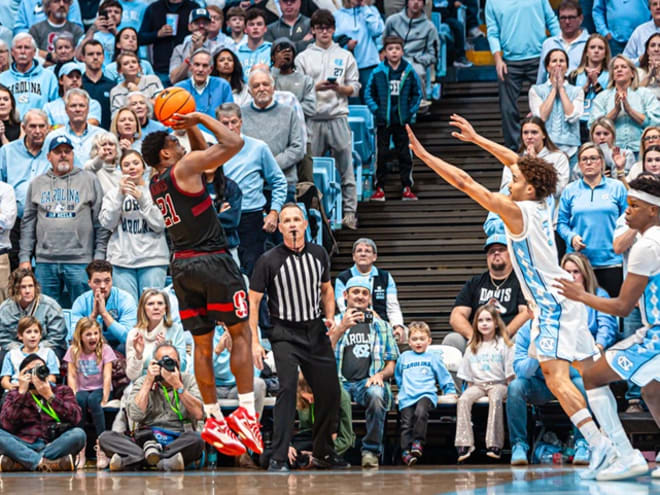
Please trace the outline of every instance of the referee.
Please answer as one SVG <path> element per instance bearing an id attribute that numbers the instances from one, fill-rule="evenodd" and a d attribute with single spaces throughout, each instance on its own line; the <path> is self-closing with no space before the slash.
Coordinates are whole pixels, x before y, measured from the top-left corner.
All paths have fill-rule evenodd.
<path id="1" fill-rule="evenodd" d="M 275 360 L 280 387 L 274 409 L 274 425 L 272 455 L 268 467 L 269 471 L 288 471 L 287 461 L 296 410 L 296 397 L 299 366 L 311 388 L 315 398 L 312 464 L 318 468 L 333 468 L 350 467 L 334 451 L 332 434 L 336 433 L 340 398 L 340 393 L 336 362 L 327 331 L 334 326 L 335 305 L 329 270 L 329 258 L 323 247 L 315 244 L 306 244 L 304 238 L 307 225 L 303 212 L 294 202 L 283 205 L 279 215 L 279 229 L 283 237 L 283 243 L 264 253 L 256 262 L 250 283 L 249 297 L 250 309 L 250 326 L 253 337 L 253 355 L 257 368 L 263 368 L 264 349 L 259 343 L 257 326 L 260 302 L 266 292 L 273 326 L 270 340 Z"/>

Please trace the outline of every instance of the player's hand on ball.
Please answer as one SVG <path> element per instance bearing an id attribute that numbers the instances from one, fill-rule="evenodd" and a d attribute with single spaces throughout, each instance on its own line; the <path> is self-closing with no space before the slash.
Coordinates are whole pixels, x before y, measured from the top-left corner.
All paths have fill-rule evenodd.
<path id="1" fill-rule="evenodd" d="M 187 129 L 193 127 L 201 122 L 201 114 L 198 112 L 192 112 L 187 114 L 181 114 L 175 113 L 171 118 L 172 123 L 171 127 L 176 130 L 181 129 Z"/>

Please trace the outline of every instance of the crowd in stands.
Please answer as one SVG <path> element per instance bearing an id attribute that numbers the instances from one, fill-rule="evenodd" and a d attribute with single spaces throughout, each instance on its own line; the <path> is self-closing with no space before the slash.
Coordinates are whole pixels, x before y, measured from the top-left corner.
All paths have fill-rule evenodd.
<path id="1" fill-rule="evenodd" d="M 252 286 L 266 288 L 263 272 L 276 261 L 282 206 L 296 201 L 303 186 L 314 182 L 313 158 L 331 154 L 339 173 L 344 227 L 357 230 L 357 188 L 348 105 L 365 104 L 374 116 L 378 155 L 372 201 L 384 201 L 389 149 L 395 150 L 403 200 L 416 200 L 406 126 L 429 108 L 429 91 L 444 44 L 454 68 L 470 68 L 465 50 L 481 37 L 491 45 L 499 88 L 504 146 L 480 137 L 468 121 L 456 115 L 451 123 L 506 165 L 523 155 L 542 157 L 555 166 L 560 180 L 553 196 L 554 230 L 562 267 L 593 294 L 615 296 L 622 284 L 626 255 L 638 235 L 623 222 L 628 182 L 641 174 L 660 174 L 660 0 L 619 2 L 563 0 L 554 11 L 548 0 L 490 0 L 486 1 L 388 0 L 376 5 L 369 0 L 194 1 L 190 0 L 26 0 L 0 5 L 0 343 L 1 349 L 0 470 L 74 470 L 91 454 L 99 468 L 180 470 L 203 466 L 209 451 L 198 432 L 205 413 L 193 372 L 189 337 L 179 320 L 177 299 L 168 283 L 167 205 L 154 203 L 149 188 L 151 157 L 142 156 L 142 141 L 153 131 L 166 131 L 190 152 L 187 133 L 173 130 L 154 118 L 153 98 L 170 85 L 188 90 L 197 109 L 243 137 L 243 148 L 220 168 L 205 175 L 206 186 L 227 237 L 229 250 Z M 487 271 L 468 280 L 456 298 L 442 350 L 433 349 L 430 326 L 421 321 L 405 323 L 392 274 L 376 266 L 378 248 L 372 239 L 359 238 L 352 247 L 354 265 L 330 282 L 326 254 L 314 257 L 325 308 L 337 308 L 329 333 L 333 354 L 325 380 L 338 384 L 336 419 L 320 410 L 319 382 L 286 365 L 287 353 L 281 341 L 270 345 L 273 329 L 264 303 L 253 308 L 261 331 L 253 343 L 256 409 L 262 417 L 267 396 L 277 393 L 279 369 L 281 410 L 297 410 L 299 423 L 294 435 L 290 415 L 273 420 L 287 431 L 273 448 L 276 470 L 309 467 L 318 430 L 331 437 L 335 456 L 316 467 L 343 467 L 341 456 L 356 444 L 351 418 L 351 401 L 365 408 L 366 433 L 359 441 L 362 467 L 377 467 L 382 461 L 385 423 L 389 409 L 400 409 L 401 462 L 413 466 L 423 455 L 429 416 L 440 400 L 456 403 L 456 447 L 460 463 L 476 451 L 470 409 L 485 396 L 490 409 L 485 440 L 488 456 L 499 460 L 506 443 L 504 423 L 506 417 L 513 464 L 525 464 L 531 459 L 526 406 L 553 400 L 536 360 L 529 357 L 531 317 L 509 259 L 502 221 L 492 213 L 484 223 Z M 219 321 L 214 340 L 214 375 L 219 399 L 236 399 L 238 390 L 230 366 L 231 336 Z M 602 351 L 641 326 L 639 309 L 622 321 L 590 309 L 589 328 Z M 521 121 L 517 100 L 524 81 L 529 81 L 529 114 Z M 639 388 L 630 382 L 627 397 L 631 414 L 644 408 Z M 576 432 L 574 464 L 589 463 L 589 448 Z M 431 21 L 432 12 L 448 25 L 451 39 Z M 512 178 L 505 169 L 500 188 L 505 193 Z M 585 392 L 578 373 L 572 380 Z M 216 138 L 202 127 L 209 144 Z M 480 30 L 482 10 L 487 36 Z M 118 410 L 112 425 L 105 420 Z"/>

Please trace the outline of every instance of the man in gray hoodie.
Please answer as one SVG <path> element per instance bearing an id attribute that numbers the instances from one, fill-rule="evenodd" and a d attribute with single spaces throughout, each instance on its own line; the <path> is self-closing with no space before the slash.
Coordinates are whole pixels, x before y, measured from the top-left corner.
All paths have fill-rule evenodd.
<path id="1" fill-rule="evenodd" d="M 426 88 L 427 78 L 427 70 L 434 66 L 438 59 L 440 43 L 438 33 L 434 25 L 426 16 L 424 12 L 425 0 L 407 0 L 406 7 L 402 11 L 387 18 L 383 35 L 383 39 L 389 36 L 397 36 L 404 40 L 404 58 L 412 65 L 422 82 L 422 88 Z M 423 99 L 420 107 L 428 106 L 429 102 Z"/>
<path id="2" fill-rule="evenodd" d="M 43 293 L 55 299 L 64 307 L 70 307 L 70 301 L 62 301 L 65 286 L 72 301 L 87 290 L 87 276 L 84 268 L 93 259 L 105 259 L 109 231 L 102 228 L 97 220 L 102 202 L 102 192 L 99 182 L 92 173 L 73 167 L 74 157 L 72 144 L 67 136 L 61 135 L 50 141 L 48 149 L 48 159 L 51 164 L 51 170 L 33 180 L 28 187 L 21 230 L 19 258 L 21 268 L 29 268 L 32 255 L 36 257 L 35 273 L 42 286 Z"/>

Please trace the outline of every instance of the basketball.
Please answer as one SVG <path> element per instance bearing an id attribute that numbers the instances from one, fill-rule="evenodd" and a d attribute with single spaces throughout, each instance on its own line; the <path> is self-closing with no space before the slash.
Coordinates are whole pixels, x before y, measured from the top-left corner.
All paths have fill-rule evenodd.
<path id="1" fill-rule="evenodd" d="M 154 99 L 154 114 L 156 119 L 165 125 L 171 127 L 174 122 L 170 119 L 175 113 L 186 114 L 195 111 L 196 107 L 193 96 L 185 89 L 178 87 L 169 87 L 160 92 Z"/>

